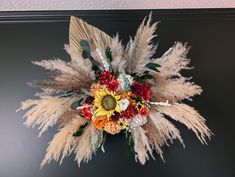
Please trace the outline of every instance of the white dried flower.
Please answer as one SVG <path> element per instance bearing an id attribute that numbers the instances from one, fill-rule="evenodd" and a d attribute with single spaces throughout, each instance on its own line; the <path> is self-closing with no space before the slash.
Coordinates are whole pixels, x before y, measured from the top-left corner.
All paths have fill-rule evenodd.
<path id="1" fill-rule="evenodd" d="M 130 75 L 125 75 L 125 79 L 127 79 L 128 80 L 130 85 L 134 84 L 133 83 L 133 77 Z"/>
<path id="2" fill-rule="evenodd" d="M 119 108 L 123 111 L 125 111 L 129 105 L 130 104 L 129 100 L 125 98 L 126 99 L 121 99 L 119 102 Z"/>

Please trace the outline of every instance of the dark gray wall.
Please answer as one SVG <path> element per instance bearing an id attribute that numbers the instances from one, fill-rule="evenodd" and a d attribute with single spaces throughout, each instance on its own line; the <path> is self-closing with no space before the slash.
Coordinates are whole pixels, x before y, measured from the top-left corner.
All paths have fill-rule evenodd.
<path id="1" fill-rule="evenodd" d="M 156 42 L 160 41 L 156 56 L 160 56 L 176 41 L 187 41 L 192 47 L 189 54 L 195 69 L 184 74 L 194 76 L 194 81 L 204 88 L 203 94 L 195 98 L 191 105 L 196 107 L 207 120 L 208 125 L 213 131 L 215 135 L 206 147 L 201 145 L 194 134 L 178 123 L 175 124 L 180 128 L 186 145 L 185 149 L 177 142 L 164 149 L 165 164 L 158 158 L 148 161 L 144 167 L 135 162 L 133 157 L 127 155 L 123 135 L 108 136 L 105 145 L 106 153 L 98 152 L 88 164 L 83 164 L 81 168 L 77 167 L 73 154 L 66 158 L 61 166 L 57 163 L 53 162 L 40 170 L 40 162 L 43 158 L 48 143 L 52 138 L 57 129 L 52 128 L 41 137 L 37 138 L 38 130 L 27 128 L 23 125 L 23 112 L 18 113 L 14 112 L 19 106 L 20 101 L 31 98 L 37 90 L 27 87 L 26 82 L 35 79 L 45 79 L 46 75 L 44 70 L 31 64 L 31 60 L 51 59 L 57 57 L 66 60 L 70 59 L 63 49 L 64 43 L 68 43 L 68 15 L 73 14 L 81 16 L 92 24 L 112 35 L 118 32 L 125 43 L 128 39 L 129 35 L 133 36 L 141 20 L 148 11 L 84 11 L 52 12 L 48 17 L 48 12 L 39 12 L 31 13 L 21 12 L 0 14 L 0 145 L 0 177 L 73 177 L 77 176 L 84 177 L 152 177 L 156 176 L 161 177 L 231 177 L 235 176 L 234 162 L 235 156 L 234 128 L 235 124 L 235 113 L 234 109 L 235 97 L 235 18 L 235 10 L 153 10 L 154 20 L 159 19 L 161 22 L 157 31 L 158 35 Z"/>

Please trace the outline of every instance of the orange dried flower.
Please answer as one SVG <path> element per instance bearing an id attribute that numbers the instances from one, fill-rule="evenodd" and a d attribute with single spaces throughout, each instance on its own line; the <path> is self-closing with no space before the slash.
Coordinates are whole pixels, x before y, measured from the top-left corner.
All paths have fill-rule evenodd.
<path id="1" fill-rule="evenodd" d="M 108 121 L 108 117 L 104 116 L 99 116 L 101 117 L 98 117 L 94 120 L 93 121 L 94 126 L 98 129 L 101 130 L 104 128 Z"/>
<path id="2" fill-rule="evenodd" d="M 104 87 L 106 86 L 102 85 L 94 83 L 94 84 L 91 85 L 90 91 L 90 95 L 93 96 L 94 96 L 96 91 L 102 89 L 106 88 Z"/>
<path id="3" fill-rule="evenodd" d="M 121 130 L 120 126 L 116 123 L 118 122 L 110 121 L 108 122 L 107 122 L 104 128 L 105 131 L 111 134 L 116 134 L 120 132 Z"/>

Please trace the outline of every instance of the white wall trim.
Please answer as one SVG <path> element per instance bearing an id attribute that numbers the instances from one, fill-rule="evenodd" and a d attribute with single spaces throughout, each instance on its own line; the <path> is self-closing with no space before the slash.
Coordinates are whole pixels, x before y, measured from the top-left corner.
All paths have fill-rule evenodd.
<path id="1" fill-rule="evenodd" d="M 172 9 L 195 8 L 235 8 L 235 0 L 0 0 L 0 11 L 26 11 L 49 10 L 95 10 L 116 9 Z"/>

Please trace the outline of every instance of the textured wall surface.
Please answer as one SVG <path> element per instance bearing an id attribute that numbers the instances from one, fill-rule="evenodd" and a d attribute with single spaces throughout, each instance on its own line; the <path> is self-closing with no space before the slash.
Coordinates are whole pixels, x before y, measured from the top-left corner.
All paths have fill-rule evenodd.
<path id="1" fill-rule="evenodd" d="M 195 8 L 235 8 L 235 0 L 0 0 L 0 11 L 10 11 L 33 10 L 76 10 L 109 9 L 164 9 Z"/>

